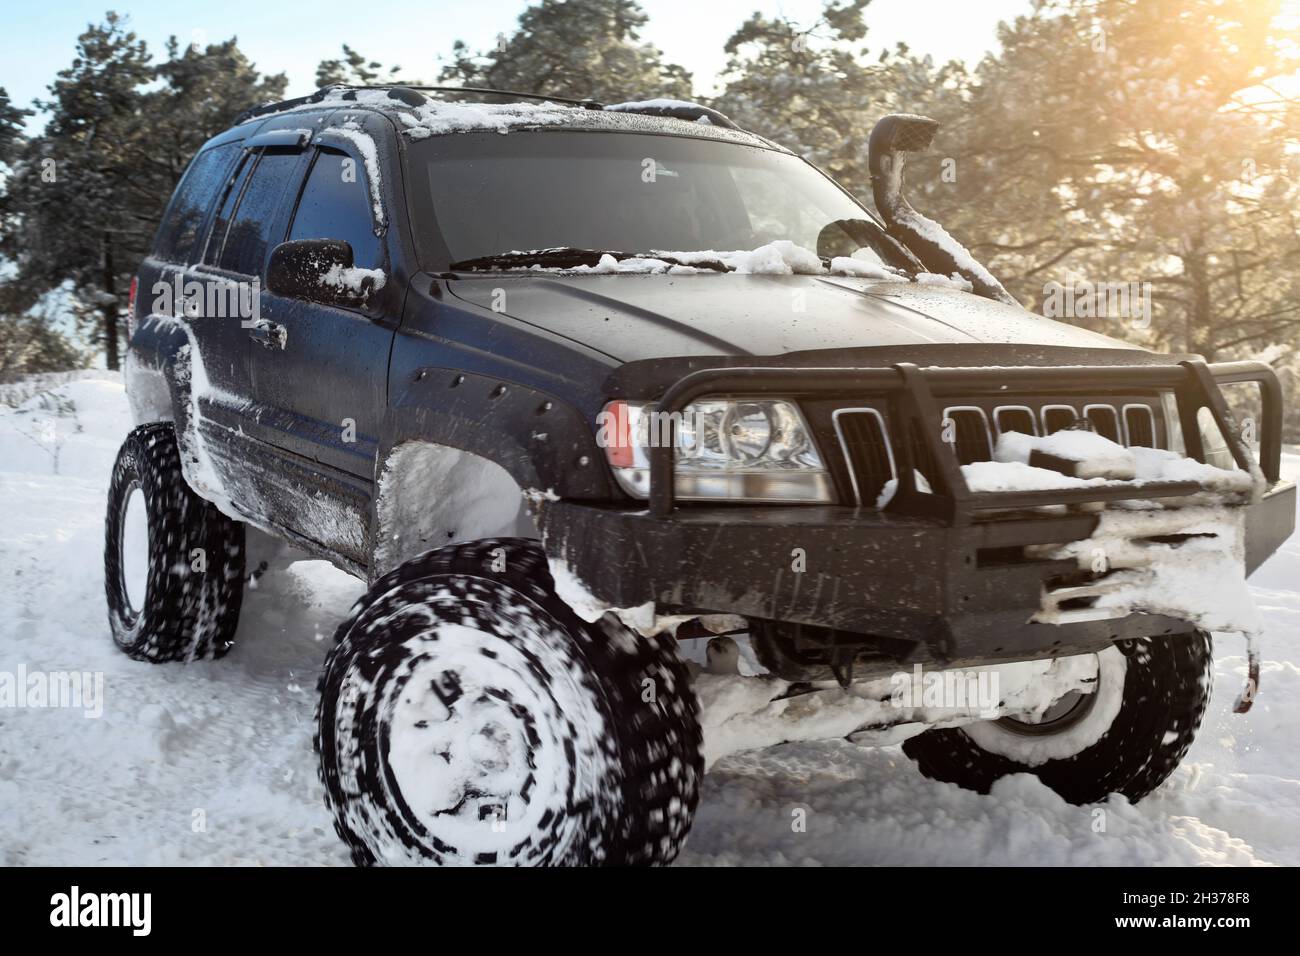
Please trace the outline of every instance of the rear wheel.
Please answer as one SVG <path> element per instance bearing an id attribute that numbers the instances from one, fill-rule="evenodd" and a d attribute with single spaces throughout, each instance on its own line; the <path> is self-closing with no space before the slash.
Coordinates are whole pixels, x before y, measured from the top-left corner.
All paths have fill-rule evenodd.
<path id="1" fill-rule="evenodd" d="M 110 483 L 106 520 L 105 581 L 110 626 L 115 643 L 131 658 L 152 663 L 222 656 L 231 646 L 242 602 L 244 527 L 193 493 L 184 480 L 174 432 L 169 424 L 157 423 L 138 427 L 128 435 L 119 452 Z"/>
<path id="2" fill-rule="evenodd" d="M 1032 773 L 1067 800 L 1080 804 L 1103 800 L 1111 793 L 1120 793 L 1136 803 L 1170 776 L 1192 743 L 1208 703 L 1211 680 L 1211 640 L 1208 633 L 1198 631 L 1191 634 L 1122 642 L 1097 654 L 1098 676 L 1094 693 L 1068 695 L 1033 722 L 1006 718 L 949 729 L 930 730 L 903 743 L 904 750 L 927 776 L 986 793 L 996 779 L 1011 773 Z"/>
<path id="3" fill-rule="evenodd" d="M 322 678 L 317 744 L 326 794 L 338 830 L 358 864 L 564 865 L 668 863 L 675 857 L 688 831 L 703 771 L 700 732 L 687 672 L 670 639 L 639 637 L 614 621 L 586 624 L 555 596 L 544 557 L 534 543 L 502 538 L 442 549 L 416 559 L 378 580 L 340 629 Z"/>

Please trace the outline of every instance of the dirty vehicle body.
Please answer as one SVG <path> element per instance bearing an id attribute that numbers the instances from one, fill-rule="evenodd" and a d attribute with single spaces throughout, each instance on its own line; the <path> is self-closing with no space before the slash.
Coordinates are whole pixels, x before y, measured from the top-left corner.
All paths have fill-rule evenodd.
<path id="1" fill-rule="evenodd" d="M 1252 571 L 1292 530 L 1295 487 L 1279 479 L 1281 413 L 1276 379 L 1265 366 L 1161 355 L 1020 310 L 984 271 L 931 239 L 901 195 L 901 156 L 934 133 L 919 117 L 882 120 L 870 157 L 883 222 L 807 163 L 703 108 L 660 101 L 622 106 L 439 103 L 437 91 L 336 89 L 257 111 L 206 144 L 178 188 L 133 298 L 127 380 L 138 427 L 122 450 L 110 497 L 106 554 L 110 620 L 122 649 L 148 661 L 223 654 L 230 644 L 246 574 L 245 524 L 365 578 L 372 587 L 341 628 L 322 677 L 319 744 L 327 800 L 356 862 L 622 863 L 671 861 L 686 836 L 704 763 L 694 684 L 707 708 L 725 681 L 765 682 L 754 727 L 801 699 L 851 703 L 834 733 L 909 726 L 908 751 L 928 774 L 980 789 L 1013 770 L 1034 772 L 1073 800 L 1143 795 L 1167 777 L 1189 744 L 1206 702 L 1209 640 L 1190 615 L 1113 612 L 1098 604 L 1108 575 L 1043 551 L 1093 535 L 1103 503 L 1195 500 L 1196 481 L 1109 481 L 1066 489 L 971 492 L 960 466 L 991 459 L 1001 432 L 1041 435 L 1083 425 L 1121 445 L 1171 449 L 1252 473 L 1253 491 L 1215 506 L 1245 515 L 1244 565 Z M 997 720 L 896 710 L 883 719 L 878 680 L 897 671 L 1038 662 L 1045 676 L 1056 659 L 1094 662 L 1017 711 L 1005 698 Z M 784 273 L 671 249 L 754 249 L 787 237 L 821 259 Z M 703 675 L 679 658 L 677 641 L 747 632 L 767 676 L 732 676 L 735 645 L 716 637 Z M 1220 392 L 1230 382 L 1258 390 L 1258 463 Z M 668 422 L 662 442 L 630 445 L 605 430 L 633 419 Z M 147 557 L 126 554 L 144 522 Z M 770 742 L 811 736 L 786 723 Z M 957 275 L 979 294 L 929 280 Z"/>

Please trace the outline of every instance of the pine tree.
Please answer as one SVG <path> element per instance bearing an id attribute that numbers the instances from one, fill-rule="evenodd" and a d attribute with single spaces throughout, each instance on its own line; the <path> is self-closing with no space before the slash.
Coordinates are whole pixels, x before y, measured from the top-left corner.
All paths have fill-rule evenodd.
<path id="1" fill-rule="evenodd" d="M 1294 155 L 1300 147 L 1300 99 L 1271 81 L 1296 70 L 1297 62 L 1271 28 L 1279 0 L 1053 0 L 1002 30 L 1003 51 L 982 62 L 968 110 L 954 117 L 958 176 L 945 198 L 957 229 L 983 233 L 971 250 L 992 260 L 1014 291 L 1031 306 L 1041 300 L 1046 282 L 1075 276 L 1094 281 L 1153 282 L 1152 327 L 1083 320 L 1104 330 L 1216 359 L 1295 337 L 1299 327 L 1300 181 Z"/>
<path id="2" fill-rule="evenodd" d="M 346 43 L 342 47 L 343 57 L 319 61 L 316 73 L 317 86 L 323 88 L 335 85 L 376 85 L 406 83 L 413 85 L 421 85 L 421 81 L 415 78 L 402 75 L 402 68 L 397 65 L 386 67 L 379 61 L 369 60 Z"/>
<path id="3" fill-rule="evenodd" d="M 15 165 L 8 189 L 13 226 L 0 241 L 0 252 L 17 264 L 15 279 L 32 302 L 51 290 L 66 287 L 73 301 L 71 311 L 97 326 L 93 338 L 103 350 L 107 367 L 117 369 L 130 278 L 146 254 L 163 209 L 190 157 L 206 139 L 225 128 L 240 110 L 282 93 L 284 76 L 262 78 L 231 40 L 199 50 L 168 42 L 169 59 L 155 66 L 145 44 L 111 11 L 103 24 L 90 26 L 78 40 L 76 57 L 50 87 L 51 99 L 38 105 L 50 115 L 42 133 L 27 143 Z"/>
<path id="4" fill-rule="evenodd" d="M 453 61 L 442 71 L 441 80 L 463 85 L 591 99 L 607 102 L 663 97 L 688 99 L 691 95 L 691 76 L 682 67 L 664 62 L 660 50 L 640 40 L 640 32 L 647 22 L 647 15 L 634 0 L 542 0 L 521 14 L 516 31 L 511 36 L 500 35 L 496 48 L 473 55 L 459 39 L 453 46 Z"/>

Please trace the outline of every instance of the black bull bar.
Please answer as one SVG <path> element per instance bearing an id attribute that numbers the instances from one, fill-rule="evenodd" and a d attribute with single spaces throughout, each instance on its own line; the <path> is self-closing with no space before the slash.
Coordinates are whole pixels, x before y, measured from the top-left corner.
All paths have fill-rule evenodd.
<path id="1" fill-rule="evenodd" d="M 891 427 L 906 436 L 914 421 L 938 476 L 930 494 L 920 495 L 916 489 L 914 451 L 910 441 L 896 441 L 898 488 L 886 512 L 938 514 L 954 525 L 968 524 L 979 512 L 1033 508 L 1045 505 L 1179 497 L 1205 490 L 1195 481 L 1116 482 L 1084 488 L 973 493 L 968 487 L 955 456 L 946 452 L 938 426 L 942 417 L 937 398 L 1038 388 L 1063 391 L 1130 387 L 1173 390 L 1187 458 L 1206 461 L 1198 423 L 1200 408 L 1209 409 L 1238 467 L 1249 471 L 1252 457 L 1218 386 L 1233 383 L 1257 383 L 1261 391 L 1260 469 L 1270 486 L 1279 481 L 1282 428 L 1282 392 L 1275 373 L 1261 362 L 1233 362 L 1210 366 L 1198 359 L 1150 366 L 926 368 L 904 363 L 880 368 L 781 368 L 745 367 L 701 370 L 684 377 L 667 390 L 656 407 L 657 420 L 668 423 L 670 439 L 650 447 L 650 512 L 666 518 L 674 509 L 674 462 L 676 416 L 698 398 L 731 394 L 793 398 L 874 394 L 888 397 Z"/>

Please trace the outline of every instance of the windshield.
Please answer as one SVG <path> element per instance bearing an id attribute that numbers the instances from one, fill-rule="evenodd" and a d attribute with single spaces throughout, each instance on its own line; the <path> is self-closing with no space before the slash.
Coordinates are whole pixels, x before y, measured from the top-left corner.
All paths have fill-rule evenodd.
<path id="1" fill-rule="evenodd" d="M 629 133 L 541 131 L 437 136 L 411 146 L 416 177 L 428 190 L 416 210 L 429 268 L 437 269 L 514 252 L 568 248 L 632 253 L 751 250 L 777 240 L 788 240 L 825 258 L 850 256 L 887 268 L 915 271 L 916 263 L 859 204 L 802 159 L 774 150 L 702 139 Z M 528 268 L 527 258 L 513 257 L 488 268 Z"/>

